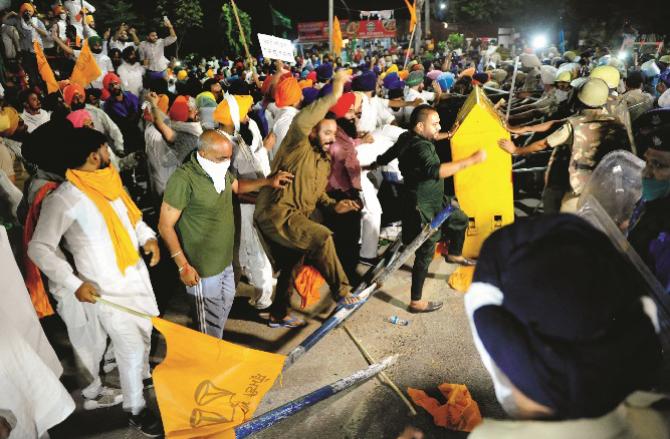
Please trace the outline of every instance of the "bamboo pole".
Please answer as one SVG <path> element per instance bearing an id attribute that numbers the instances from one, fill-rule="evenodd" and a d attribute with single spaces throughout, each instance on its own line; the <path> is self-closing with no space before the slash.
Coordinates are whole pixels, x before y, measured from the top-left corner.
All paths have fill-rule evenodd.
<path id="1" fill-rule="evenodd" d="M 231 2 L 236 21 L 239 31 L 241 40 L 245 50 L 245 52 L 250 64 L 250 68 L 253 66 L 252 59 L 241 24 L 238 13 L 238 9 L 236 5 L 235 0 L 231 0 Z"/>
<path id="2" fill-rule="evenodd" d="M 410 411 L 410 416 L 416 416 L 417 412 L 412 403 L 383 370 L 379 375 L 381 380 L 391 388 L 400 398 L 403 401 Z M 359 349 L 365 358 L 367 362 L 371 365 L 376 363 L 376 361 L 369 353 L 359 340 L 355 337 L 346 324 L 343 324 L 342 327 Z"/>

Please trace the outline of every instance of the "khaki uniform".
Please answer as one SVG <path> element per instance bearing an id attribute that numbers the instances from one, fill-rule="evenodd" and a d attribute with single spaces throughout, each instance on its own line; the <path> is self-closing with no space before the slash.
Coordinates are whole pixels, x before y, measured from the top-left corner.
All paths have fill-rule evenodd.
<path id="1" fill-rule="evenodd" d="M 622 98 L 628 106 L 631 121 L 633 122 L 639 118 L 643 114 L 647 111 L 653 108 L 653 104 L 654 98 L 649 94 L 644 92 L 640 89 L 635 89 L 629 91 L 622 95 Z"/>
<path id="2" fill-rule="evenodd" d="M 567 119 L 563 126 L 547 138 L 547 142 L 554 150 L 550 159 L 549 168 L 551 168 L 558 152 L 557 146 L 571 143 L 571 152 L 568 168 L 569 180 L 574 196 L 580 195 L 589 179 L 596 165 L 595 157 L 600 145 L 599 132 L 602 123 L 616 122 L 616 118 L 608 114 L 605 110 L 597 109 L 593 110 L 589 109 Z"/>
<path id="3" fill-rule="evenodd" d="M 318 205 L 327 209 L 333 209 L 336 203 L 326 192 L 331 166 L 330 158 L 326 153 L 312 146 L 308 137 L 313 127 L 324 118 L 330 107 L 338 101 L 330 94 L 300 111 L 294 119 L 273 161 L 272 172 L 281 170 L 293 173 L 296 179 L 286 188 L 282 190 L 265 187 L 261 190 L 257 199 L 254 217 L 255 225 L 265 239 L 280 246 L 305 253 L 310 260 L 324 277 L 334 293 L 344 296 L 350 293 L 351 287 L 336 253 L 330 229 L 309 219 Z"/>
<path id="4" fill-rule="evenodd" d="M 636 153 L 636 149 L 632 129 L 631 115 L 630 114 L 627 103 L 622 96 L 614 96 L 610 95 L 605 106 L 605 111 L 611 116 L 615 117 L 626 129 L 628 136 L 630 146 L 633 153 Z"/>

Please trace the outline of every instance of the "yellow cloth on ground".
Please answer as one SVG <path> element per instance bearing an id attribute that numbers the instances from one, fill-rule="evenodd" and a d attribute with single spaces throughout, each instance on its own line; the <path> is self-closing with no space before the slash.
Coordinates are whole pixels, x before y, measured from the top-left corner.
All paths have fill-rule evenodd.
<path id="1" fill-rule="evenodd" d="M 152 318 L 153 326 L 165 336 L 168 352 L 164 361 L 153 370 L 153 378 L 157 399 L 167 438 L 235 438 L 234 428 L 244 422 L 250 420 L 266 392 L 270 389 L 282 370 L 285 356 L 268 353 L 236 345 L 158 318 Z"/>
<path id="2" fill-rule="evenodd" d="M 408 388 L 407 392 L 414 403 L 428 411 L 432 416 L 436 425 L 454 430 L 470 432 L 483 421 L 478 405 L 474 400 L 466 386 L 461 384 L 457 384 L 443 383 L 437 387 L 447 401 L 445 404 L 440 404 L 436 399 L 429 396 L 422 390 Z"/>
<path id="3" fill-rule="evenodd" d="M 111 165 L 106 168 L 90 172 L 70 169 L 66 173 L 66 179 L 83 192 L 93 202 L 104 217 L 115 252 L 118 267 L 123 274 L 126 268 L 134 265 L 140 260 L 140 256 L 122 222 L 110 202 L 118 198 L 122 200 L 127 210 L 131 224 L 135 226 L 142 216 L 141 212 L 124 189 L 120 176 L 116 169 Z"/>
<path id="4" fill-rule="evenodd" d="M 451 274 L 448 280 L 448 283 L 450 287 L 459 292 L 465 293 L 469 288 L 472 282 L 475 268 L 474 266 L 460 266 Z"/>

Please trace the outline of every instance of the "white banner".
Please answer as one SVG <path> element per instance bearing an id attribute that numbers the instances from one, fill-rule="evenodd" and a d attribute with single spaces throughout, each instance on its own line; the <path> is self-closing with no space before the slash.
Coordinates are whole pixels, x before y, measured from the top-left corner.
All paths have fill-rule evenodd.
<path id="1" fill-rule="evenodd" d="M 263 57 L 271 59 L 280 60 L 291 63 L 291 64 L 295 63 L 295 58 L 293 53 L 294 49 L 292 42 L 287 39 L 280 38 L 273 36 L 259 33 L 257 34 Z"/>

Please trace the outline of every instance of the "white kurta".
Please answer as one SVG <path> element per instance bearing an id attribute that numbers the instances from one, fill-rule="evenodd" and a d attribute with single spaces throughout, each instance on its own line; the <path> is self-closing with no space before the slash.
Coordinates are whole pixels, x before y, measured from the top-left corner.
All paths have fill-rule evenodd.
<path id="1" fill-rule="evenodd" d="M 20 116 L 24 122 L 27 128 L 28 133 L 30 133 L 43 124 L 49 121 L 51 116 L 51 112 L 45 110 L 41 110 L 36 114 L 31 114 L 24 110 Z"/>
<path id="2" fill-rule="evenodd" d="M 18 422 L 9 437 L 24 438 L 36 438 L 42 435 L 50 428 L 64 420 L 75 408 L 74 402 L 58 379 L 62 373 L 62 367 L 55 353 L 44 334 L 11 250 L 5 227 L 0 227 L 0 277 L 3 283 L 0 295 L 3 305 L 0 309 L 0 396 L 0 410 L 9 410 Z"/>
<path id="3" fill-rule="evenodd" d="M 143 77 L 145 73 L 145 68 L 139 63 L 130 64 L 124 61 L 118 68 L 117 72 L 122 82 L 123 88 L 136 96 L 140 97 L 143 87 Z"/>
<path id="4" fill-rule="evenodd" d="M 422 99 L 424 104 L 426 104 L 435 99 L 435 94 L 431 92 L 423 91 L 419 91 L 415 89 L 407 87 L 406 86 L 404 96 L 404 100 L 408 102 L 412 102 L 418 98 Z M 404 114 L 404 122 L 405 124 L 409 123 L 411 113 L 412 113 L 415 107 L 413 106 L 407 106 L 401 110 Z"/>
<path id="5" fill-rule="evenodd" d="M 240 208 L 241 223 L 240 228 L 240 246 L 238 256 L 240 267 L 243 274 L 248 278 L 250 283 L 256 289 L 256 296 L 251 299 L 250 303 L 259 309 L 270 307 L 273 287 L 272 267 L 259 238 L 258 233 L 253 224 L 255 205 L 246 203 L 241 203 Z M 237 177 L 243 179 L 256 179 L 260 177 L 267 176 L 271 173 L 270 164 L 267 151 L 263 145 L 261 133 L 256 123 L 251 119 L 248 126 L 253 134 L 253 139 L 248 149 L 251 155 L 245 154 L 239 146 L 239 137 L 233 137 L 234 153 L 232 165 L 236 172 Z"/>
<path id="6" fill-rule="evenodd" d="M 276 142 L 270 154 L 270 161 L 272 161 L 276 155 L 285 137 L 294 118 L 298 114 L 299 110 L 294 107 L 285 107 L 280 109 L 278 113 L 272 129 L 276 137 Z"/>
<path id="7" fill-rule="evenodd" d="M 179 164 L 176 152 L 170 148 L 162 135 L 154 125 L 150 123 L 145 130 L 145 149 L 149 166 L 149 173 L 153 192 L 161 198 L 163 194 L 168 180 Z"/>
<path id="8" fill-rule="evenodd" d="M 393 123 L 395 120 L 395 116 L 390 109 L 388 105 L 388 99 L 384 99 L 377 96 L 371 97 L 371 98 L 364 94 L 361 103 L 361 117 L 357 124 L 357 128 L 359 132 L 363 132 L 370 133 L 377 129 L 381 128 L 385 125 Z"/>
<path id="9" fill-rule="evenodd" d="M 154 316 L 159 314 L 147 267 L 142 259 L 122 273 L 118 267 L 114 250 L 104 218 L 93 202 L 82 192 L 69 182 L 64 182 L 43 201 L 39 220 L 28 248 L 29 256 L 49 279 L 61 287 L 53 294 L 59 297 L 59 302 L 72 300 L 72 296 L 85 280 L 92 283 L 103 298 L 126 307 Z M 97 322 L 110 337 L 114 345 L 124 399 L 123 407 L 137 414 L 145 405 L 142 379 L 149 377 L 148 356 L 150 346 L 151 322 L 96 303 L 95 311 L 79 318 L 98 318 Z M 119 197 L 110 203 L 128 233 L 135 248 L 155 238 L 155 234 L 141 219 L 135 226 L 131 225 L 126 208 Z M 58 252 L 60 242 L 72 254 L 77 271 L 76 276 L 72 267 Z"/>

